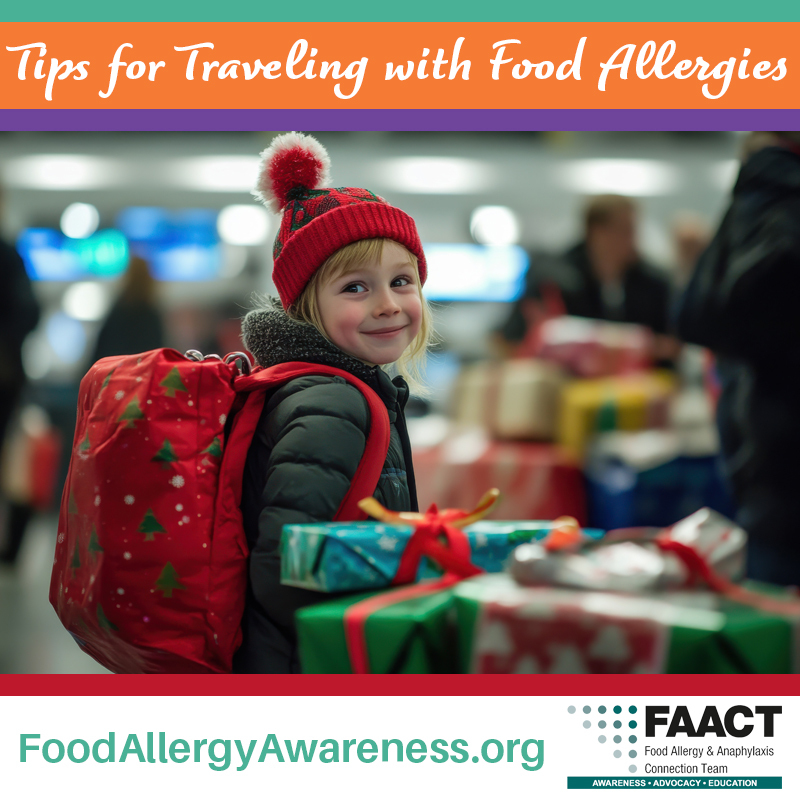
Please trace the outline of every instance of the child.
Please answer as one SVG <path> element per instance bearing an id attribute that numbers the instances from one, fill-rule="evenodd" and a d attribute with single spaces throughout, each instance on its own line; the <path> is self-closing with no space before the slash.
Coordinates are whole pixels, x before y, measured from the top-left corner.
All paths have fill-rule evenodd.
<path id="1" fill-rule="evenodd" d="M 345 369 L 374 389 L 387 406 L 391 428 L 390 447 L 374 497 L 391 510 L 418 510 L 411 455 L 404 414 L 410 384 L 418 386 L 418 364 L 425 353 L 431 333 L 430 313 L 420 291 L 426 276 L 426 261 L 413 219 L 364 188 L 325 189 L 329 162 L 326 151 L 312 137 L 292 133 L 277 137 L 262 156 L 258 195 L 274 212 L 282 212 L 282 222 L 275 242 L 273 279 L 281 299 L 248 314 L 243 323 L 243 341 L 262 367 L 298 360 Z M 241 504 L 250 552 L 248 600 L 243 620 L 243 643 L 234 662 L 235 672 L 278 673 L 299 671 L 293 616 L 298 608 L 324 599 L 319 593 L 280 585 L 280 540 L 282 525 L 332 520 L 363 455 L 370 417 L 363 394 L 338 376 L 307 376 L 291 380 L 268 397 L 247 458 Z M 401 375 L 392 380 L 382 367 L 395 362 Z"/>

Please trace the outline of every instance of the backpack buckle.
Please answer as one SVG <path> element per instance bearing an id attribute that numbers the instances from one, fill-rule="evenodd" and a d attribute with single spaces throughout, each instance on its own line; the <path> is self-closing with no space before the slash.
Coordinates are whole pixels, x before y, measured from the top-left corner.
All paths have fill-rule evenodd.
<path id="1" fill-rule="evenodd" d="M 227 364 L 239 362 L 238 367 L 240 375 L 249 375 L 252 370 L 252 362 L 247 354 L 239 351 L 230 353 L 223 358 L 216 354 L 210 354 L 205 356 L 199 351 L 191 349 L 185 352 L 185 357 L 196 362 L 201 362 L 205 360 L 217 360 L 222 361 Z"/>

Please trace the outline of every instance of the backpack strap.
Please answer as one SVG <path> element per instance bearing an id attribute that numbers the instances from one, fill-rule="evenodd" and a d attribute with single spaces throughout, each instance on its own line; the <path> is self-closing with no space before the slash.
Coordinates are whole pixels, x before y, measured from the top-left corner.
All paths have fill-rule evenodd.
<path id="1" fill-rule="evenodd" d="M 389 448 L 390 436 L 390 422 L 385 404 L 373 389 L 350 373 L 334 367 L 304 362 L 287 362 L 276 366 L 259 370 L 235 379 L 233 388 L 239 393 L 246 393 L 248 396 L 242 409 L 237 413 L 226 450 L 235 442 L 247 441 L 247 447 L 234 447 L 237 462 L 241 460 L 241 474 L 243 474 L 244 460 L 262 411 L 267 390 L 282 385 L 295 378 L 307 375 L 327 375 L 340 377 L 360 391 L 366 400 L 370 414 L 370 426 L 364 452 L 350 486 L 334 517 L 334 521 L 355 521 L 364 520 L 369 516 L 356 505 L 362 499 L 373 495 L 378 483 Z"/>

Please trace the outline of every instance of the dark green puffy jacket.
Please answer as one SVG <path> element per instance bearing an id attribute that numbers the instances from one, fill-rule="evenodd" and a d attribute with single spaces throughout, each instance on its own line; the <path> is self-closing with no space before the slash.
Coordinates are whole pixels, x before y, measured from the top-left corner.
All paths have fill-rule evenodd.
<path id="1" fill-rule="evenodd" d="M 330 521 L 346 493 L 364 451 L 369 424 L 369 409 L 360 391 L 339 377 L 304 375 L 273 391 L 267 400 L 248 455 L 243 482 L 242 509 L 250 553 L 248 598 L 243 623 L 244 640 L 233 665 L 236 672 L 259 673 L 295 672 L 299 670 L 293 616 L 298 608 L 327 599 L 325 594 L 280 585 L 280 534 L 284 524 Z M 374 497 L 386 507 L 396 511 L 418 510 L 411 457 L 403 410 L 410 392 L 403 378 L 391 379 L 381 368 L 371 367 L 343 353 L 312 328 L 290 320 L 283 311 L 276 308 L 249 313 L 243 326 L 245 344 L 263 367 L 294 360 L 321 363 L 349 371 L 373 388 L 386 404 L 391 426 L 390 446 Z"/>

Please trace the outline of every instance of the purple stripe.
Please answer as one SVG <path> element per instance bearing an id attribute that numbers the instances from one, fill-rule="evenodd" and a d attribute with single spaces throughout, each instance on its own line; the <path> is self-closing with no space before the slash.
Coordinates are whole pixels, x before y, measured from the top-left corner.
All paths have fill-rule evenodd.
<path id="1" fill-rule="evenodd" d="M 689 110 L 476 110 L 472 109 L 458 110 L 214 110 L 210 109 L 188 110 L 38 110 L 0 110 L 0 130 L 13 131 L 171 131 L 239 131 L 296 129 L 315 130 L 382 130 L 403 131 L 448 130 L 452 131 L 573 130 L 598 131 L 628 130 L 632 131 L 667 130 L 681 131 L 726 130 L 800 130 L 800 110 L 737 110 L 715 109 Z"/>

